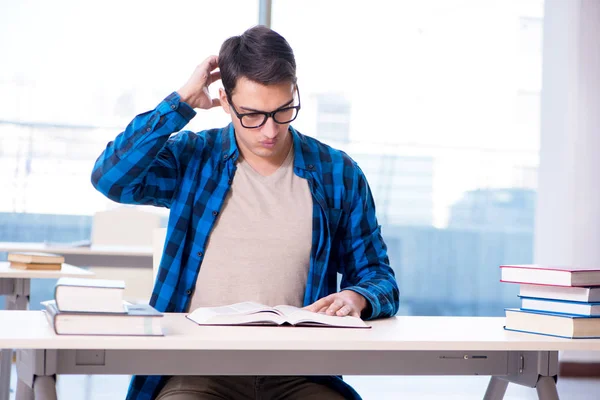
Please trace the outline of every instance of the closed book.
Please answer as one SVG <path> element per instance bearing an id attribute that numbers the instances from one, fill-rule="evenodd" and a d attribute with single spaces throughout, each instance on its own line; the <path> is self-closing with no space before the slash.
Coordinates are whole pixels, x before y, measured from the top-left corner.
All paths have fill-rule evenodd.
<path id="1" fill-rule="evenodd" d="M 28 263 L 16 262 L 12 261 L 10 264 L 10 268 L 22 270 L 62 270 L 62 264 L 37 263 Z"/>
<path id="2" fill-rule="evenodd" d="M 600 338 L 600 317 L 579 316 L 517 309 L 505 309 L 506 316 L 505 327 L 506 330 L 546 335 L 573 339 Z"/>
<path id="3" fill-rule="evenodd" d="M 521 297 L 521 309 L 554 313 L 569 314 L 584 316 L 600 316 L 600 303 L 575 302 L 571 301 L 523 297 Z"/>
<path id="4" fill-rule="evenodd" d="M 581 287 L 588 286 L 600 286 L 600 269 L 593 267 L 577 267 L 555 266 L 531 265 L 501 265 L 501 281 L 505 282 L 535 284 L 563 286 L 577 286 Z"/>
<path id="5" fill-rule="evenodd" d="M 575 287 L 555 286 L 541 285 L 521 284 L 520 287 L 519 295 L 523 297 L 542 298 L 571 301 L 586 302 L 600 302 L 600 287 Z"/>
<path id="6" fill-rule="evenodd" d="M 25 263 L 50 264 L 61 264 L 65 261 L 63 256 L 55 254 L 39 252 L 9 252 L 6 260 L 13 262 Z"/>
<path id="7" fill-rule="evenodd" d="M 125 313 L 123 298 L 125 283 L 123 280 L 112 280 L 79 278 L 61 278 L 56 282 L 54 297 L 58 310 L 65 312 L 92 312 L 115 313 Z"/>
<path id="8" fill-rule="evenodd" d="M 136 305 L 125 305 L 127 312 L 122 314 L 100 313 L 68 312 L 62 312 L 58 310 L 54 301 L 42 302 L 47 319 L 57 335 L 95 335 L 140 336 L 163 336 L 161 322 L 163 314 L 159 312 L 149 305 L 144 304 Z"/>

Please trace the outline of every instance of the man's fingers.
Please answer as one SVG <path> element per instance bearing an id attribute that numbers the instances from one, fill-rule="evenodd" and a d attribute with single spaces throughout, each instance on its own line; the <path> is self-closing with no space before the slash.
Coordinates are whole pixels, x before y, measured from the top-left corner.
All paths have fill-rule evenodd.
<path id="1" fill-rule="evenodd" d="M 321 308 L 329 306 L 332 300 L 331 299 L 331 295 L 325 297 L 318 300 L 312 304 L 304 308 L 306 309 L 306 310 L 314 312 L 319 312 L 320 309 L 321 311 Z"/>
<path id="2" fill-rule="evenodd" d="M 210 74 L 209 84 L 211 84 L 221 79 L 221 75 L 220 71 L 215 71 Z"/>
<path id="3" fill-rule="evenodd" d="M 356 304 L 356 300 L 352 298 L 353 292 L 346 293 L 335 293 L 320 299 L 303 309 L 305 309 L 314 312 L 335 316 L 352 316 L 360 318 L 360 314 L 362 310 L 361 306 Z"/>
<path id="4" fill-rule="evenodd" d="M 303 308 L 304 309 L 308 311 L 315 312 L 317 312 L 319 309 L 317 305 L 317 302 L 314 303 L 309 305 Z"/>
<path id="5" fill-rule="evenodd" d="M 352 307 L 348 305 L 345 305 L 341 307 L 336 313 L 337 316 L 344 316 L 348 315 L 352 313 Z"/>
<path id="6" fill-rule="evenodd" d="M 326 312 L 327 315 L 336 315 L 337 311 L 343 307 L 344 305 L 343 301 L 339 299 L 335 299 L 331 305 L 328 308 Z"/>
<path id="7" fill-rule="evenodd" d="M 212 55 L 208 57 L 201 63 L 207 66 L 208 71 L 211 71 L 217 68 L 218 66 L 218 56 L 214 55 Z"/>

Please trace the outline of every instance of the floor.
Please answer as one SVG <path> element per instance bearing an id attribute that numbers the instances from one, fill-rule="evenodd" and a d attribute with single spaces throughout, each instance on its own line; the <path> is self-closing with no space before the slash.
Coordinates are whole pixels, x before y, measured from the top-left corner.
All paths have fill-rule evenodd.
<path id="1" fill-rule="evenodd" d="M 480 376 L 466 377 L 426 377 L 422 376 L 408 377 L 396 377 L 380 376 L 370 377 L 348 376 L 344 379 L 351 384 L 362 396 L 366 400 L 431 400 L 443 398 L 445 400 L 481 400 L 485 392 L 489 378 Z M 129 376 L 97 375 L 95 376 L 65 376 L 59 377 L 57 386 L 58 400 L 111 400 L 124 399 L 129 381 Z M 600 398 L 600 379 L 576 378 L 566 378 L 558 380 L 558 390 L 561 400 L 596 400 Z M 524 400 L 537 399 L 536 390 L 531 388 L 510 384 L 505 396 L 504 400 Z M 14 400 L 14 389 L 16 385 L 16 372 L 14 366 L 11 378 L 11 400 Z"/>

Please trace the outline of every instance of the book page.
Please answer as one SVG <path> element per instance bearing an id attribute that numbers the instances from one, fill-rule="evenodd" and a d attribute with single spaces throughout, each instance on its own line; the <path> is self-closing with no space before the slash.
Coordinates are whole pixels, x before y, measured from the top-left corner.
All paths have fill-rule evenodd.
<path id="1" fill-rule="evenodd" d="M 209 324 L 213 323 L 226 324 L 230 324 L 247 323 L 253 321 L 272 321 L 276 323 L 281 323 L 280 312 L 271 307 L 261 304 L 253 302 L 243 302 L 225 306 L 213 307 L 199 307 L 189 314 L 188 318 L 200 324 Z"/>
<path id="2" fill-rule="evenodd" d="M 289 305 L 278 305 L 274 307 L 273 308 L 278 311 L 281 315 L 286 316 L 293 314 L 295 312 L 302 310 L 301 308 Z"/>
<path id="3" fill-rule="evenodd" d="M 288 322 L 293 325 L 308 325 L 321 326 L 344 327 L 354 327 L 367 328 L 370 327 L 363 322 L 360 318 L 348 316 L 341 317 L 337 316 L 332 316 L 321 313 L 317 313 L 298 308 L 291 306 L 277 306 L 276 308 L 284 313 Z"/>
<path id="4" fill-rule="evenodd" d="M 249 314 L 258 312 L 263 311 L 270 311 L 272 308 L 268 306 L 261 304 L 253 302 L 242 302 L 229 305 L 216 307 L 207 307 L 207 309 L 216 314 L 224 315 L 237 314 Z"/>

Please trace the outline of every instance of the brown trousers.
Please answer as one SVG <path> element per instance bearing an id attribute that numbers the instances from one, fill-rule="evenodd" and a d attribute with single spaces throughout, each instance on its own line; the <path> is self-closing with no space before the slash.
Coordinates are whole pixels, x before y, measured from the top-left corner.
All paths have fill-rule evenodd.
<path id="1" fill-rule="evenodd" d="M 343 396 L 327 386 L 312 382 L 303 377 L 277 376 L 175 376 L 168 379 L 166 384 L 155 400 L 265 400 L 344 400 Z"/>

